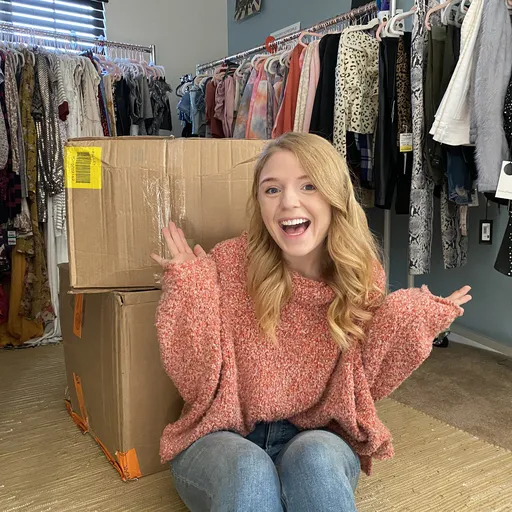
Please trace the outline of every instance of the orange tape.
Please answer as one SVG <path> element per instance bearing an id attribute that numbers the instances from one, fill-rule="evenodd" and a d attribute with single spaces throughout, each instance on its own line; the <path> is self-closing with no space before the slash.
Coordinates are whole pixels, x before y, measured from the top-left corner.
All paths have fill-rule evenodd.
<path id="1" fill-rule="evenodd" d="M 116 456 L 118 460 L 123 474 L 127 480 L 136 479 L 142 477 L 137 455 L 135 449 L 131 449 L 127 452 L 116 452 Z"/>
<path id="2" fill-rule="evenodd" d="M 83 294 L 77 294 L 75 297 L 74 313 L 73 322 L 73 332 L 76 337 L 81 338 L 82 336 L 83 312 Z"/>
<path id="3" fill-rule="evenodd" d="M 100 440 L 99 438 L 95 436 L 94 438 L 102 450 L 109 461 L 112 465 L 119 473 L 123 481 L 126 481 L 127 479 L 123 473 L 121 466 L 118 463 L 112 456 L 109 451 L 106 447 Z"/>
<path id="4" fill-rule="evenodd" d="M 73 374 L 74 383 L 77 397 L 80 410 L 81 418 L 86 426 L 88 431 L 88 417 L 84 399 L 83 390 L 81 380 L 79 376 L 74 373 Z"/>
<path id="5" fill-rule="evenodd" d="M 71 417 L 74 422 L 78 427 L 84 434 L 88 432 L 89 431 L 88 427 L 79 415 L 75 413 L 72 409 L 71 403 L 69 400 L 65 400 L 65 402 L 68 413 Z"/>

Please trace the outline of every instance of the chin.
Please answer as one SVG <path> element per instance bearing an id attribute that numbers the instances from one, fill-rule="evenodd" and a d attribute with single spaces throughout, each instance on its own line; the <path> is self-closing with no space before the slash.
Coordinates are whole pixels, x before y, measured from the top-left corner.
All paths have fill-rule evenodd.
<path id="1" fill-rule="evenodd" d="M 311 233 L 305 233 L 304 235 L 296 237 L 290 237 L 278 232 L 277 236 L 274 235 L 274 239 L 285 255 L 292 257 L 303 257 L 308 255 L 315 251 L 323 242 L 315 240 L 311 235 Z"/>

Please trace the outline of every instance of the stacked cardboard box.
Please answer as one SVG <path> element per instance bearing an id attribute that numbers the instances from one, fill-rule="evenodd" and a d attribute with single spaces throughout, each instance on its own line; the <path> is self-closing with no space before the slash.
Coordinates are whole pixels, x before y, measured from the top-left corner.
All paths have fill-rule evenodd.
<path id="1" fill-rule="evenodd" d="M 188 237 L 208 250 L 220 241 L 240 234 L 247 225 L 246 204 L 252 182 L 253 160 L 264 145 L 259 141 L 162 139 L 158 138 L 119 138 L 115 139 L 77 139 L 69 142 L 66 151 L 69 265 L 61 268 L 61 317 L 68 385 L 67 407 L 70 414 L 80 428 L 94 437 L 110 461 L 126 481 L 163 470 L 159 456 L 159 438 L 165 426 L 179 417 L 182 406 L 181 398 L 162 368 L 154 323 L 155 314 L 160 295 L 158 280 L 161 273 L 149 256 L 153 252 L 166 254 L 161 229 L 171 218 L 183 228 Z"/>

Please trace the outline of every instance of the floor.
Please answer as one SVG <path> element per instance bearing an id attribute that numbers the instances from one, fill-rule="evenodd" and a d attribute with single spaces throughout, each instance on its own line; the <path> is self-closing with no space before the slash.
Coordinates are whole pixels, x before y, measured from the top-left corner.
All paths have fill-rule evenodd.
<path id="1" fill-rule="evenodd" d="M 361 479 L 358 491 L 358 511 L 363 512 L 405 512 L 512 511 L 512 453 L 504 448 L 512 448 L 511 433 L 512 365 L 502 357 L 467 347 L 454 345 L 446 349 L 436 349 L 430 359 L 392 397 L 378 405 L 380 416 L 393 432 L 397 456 L 391 461 L 376 464 L 374 476 Z M 122 483 L 92 439 L 81 434 L 69 418 L 63 404 L 65 382 L 62 346 L 13 351 L 0 351 L 0 505 L 0 512 L 67 512 L 73 510 L 84 512 L 153 511 L 181 512 L 186 510 L 174 491 L 168 472 L 143 478 L 139 482 Z"/>
<path id="2" fill-rule="evenodd" d="M 512 360 L 502 355 L 452 342 L 447 349 L 435 348 L 430 358 L 393 394 L 392 398 L 490 443 L 512 450 Z"/>

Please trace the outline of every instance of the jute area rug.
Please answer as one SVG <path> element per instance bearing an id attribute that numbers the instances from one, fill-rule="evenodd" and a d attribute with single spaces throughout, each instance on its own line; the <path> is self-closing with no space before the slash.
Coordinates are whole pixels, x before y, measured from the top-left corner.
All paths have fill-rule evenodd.
<path id="1" fill-rule="evenodd" d="M 123 483 L 90 436 L 82 436 L 67 414 L 63 400 L 65 382 L 62 346 L 16 351 L 0 351 L 0 512 L 70 512 L 120 512 L 129 511 L 180 512 L 186 510 L 173 489 L 171 476 L 166 472 L 143 478 L 139 482 Z M 372 478 L 362 477 L 358 491 L 358 508 L 359 512 L 424 511 L 449 512 L 468 511 L 481 512 L 512 511 L 512 453 L 484 442 L 464 432 L 457 430 L 422 413 L 392 400 L 387 400 L 379 404 L 380 416 L 393 433 L 397 455 L 393 460 L 376 464 Z"/>

